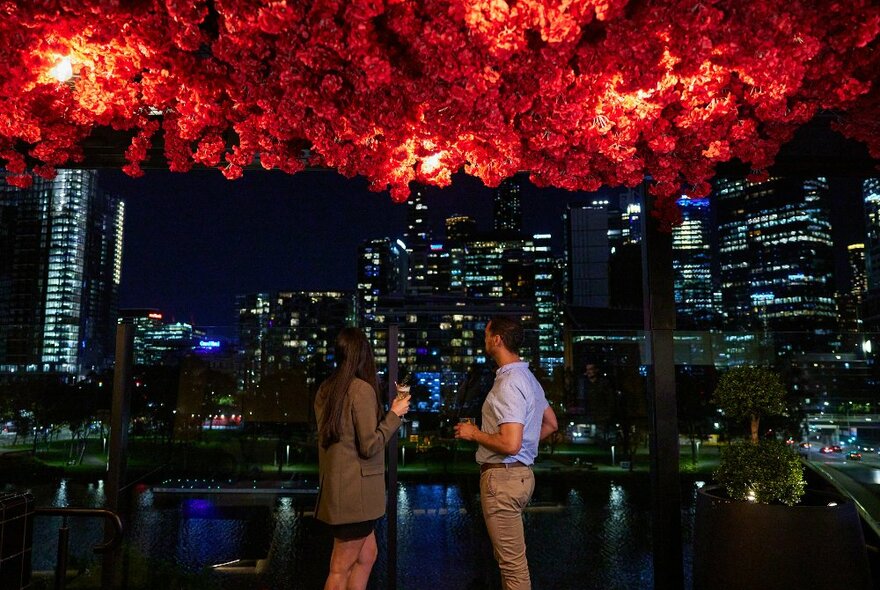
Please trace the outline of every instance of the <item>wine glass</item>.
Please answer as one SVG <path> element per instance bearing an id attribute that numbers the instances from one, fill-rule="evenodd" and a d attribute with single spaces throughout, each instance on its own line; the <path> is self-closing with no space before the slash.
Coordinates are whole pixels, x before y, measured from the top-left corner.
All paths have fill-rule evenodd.
<path id="1" fill-rule="evenodd" d="M 410 395 L 410 390 L 412 383 L 412 375 L 409 373 L 400 372 L 403 376 L 397 381 L 395 383 L 397 393 L 396 395 L 397 399 L 402 399 Z M 401 422 L 407 422 L 406 417 L 401 417 Z"/>

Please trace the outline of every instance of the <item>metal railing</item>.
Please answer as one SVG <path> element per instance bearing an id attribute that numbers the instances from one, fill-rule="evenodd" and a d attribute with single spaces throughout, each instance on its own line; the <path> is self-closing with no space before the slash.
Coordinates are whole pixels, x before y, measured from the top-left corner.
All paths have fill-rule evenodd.
<path id="1" fill-rule="evenodd" d="M 105 538 L 102 543 L 92 548 L 96 554 L 102 554 L 113 550 L 121 543 L 123 532 L 122 522 L 118 514 L 112 511 L 104 509 L 78 508 L 37 508 L 34 512 L 35 516 L 61 516 L 62 520 L 58 535 L 58 544 L 54 586 L 55 590 L 65 590 L 69 549 L 69 536 L 68 517 L 85 517 L 89 518 L 102 517 L 107 521 L 113 534 L 109 540 Z"/>

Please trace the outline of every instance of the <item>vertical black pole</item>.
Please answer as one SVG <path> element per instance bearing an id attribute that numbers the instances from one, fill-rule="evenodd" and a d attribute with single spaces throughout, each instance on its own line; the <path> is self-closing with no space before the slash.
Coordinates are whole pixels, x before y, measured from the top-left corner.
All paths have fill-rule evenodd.
<path id="1" fill-rule="evenodd" d="M 122 484 L 126 467 L 126 457 L 130 404 L 130 384 L 132 372 L 134 326 L 130 324 L 120 324 L 117 328 L 113 394 L 112 403 L 110 440 L 105 507 L 117 513 L 119 509 L 119 494 Z M 118 588 L 118 570 L 121 563 L 121 550 L 117 548 L 105 554 L 102 575 L 103 589 Z M 115 531 L 109 521 L 104 530 L 107 539 Z"/>
<path id="2" fill-rule="evenodd" d="M 59 530 L 57 553 L 57 558 L 55 576 L 55 590 L 64 590 L 66 586 L 66 577 L 68 565 L 69 539 L 69 530 L 67 521 L 67 517 L 62 517 L 62 524 Z"/>
<path id="3" fill-rule="evenodd" d="M 644 315 L 649 368 L 647 385 L 652 424 L 650 445 L 651 463 L 654 589 L 683 589 L 683 577 L 679 459 L 679 439 L 675 385 L 675 370 L 673 337 L 675 317 L 671 232 L 661 232 L 657 221 L 652 215 L 653 199 L 645 189 L 642 212 L 642 244 Z"/>
<path id="4" fill-rule="evenodd" d="M 388 449 L 388 484 L 387 507 L 387 566 L 388 586 L 389 590 L 397 590 L 397 510 L 398 506 L 397 495 L 397 438 L 395 434 L 389 442 Z M 398 335 L 398 324 L 390 323 L 387 330 L 387 372 L 388 404 L 392 402 L 396 395 L 395 383 L 398 376 L 398 359 L 397 355 Z"/>

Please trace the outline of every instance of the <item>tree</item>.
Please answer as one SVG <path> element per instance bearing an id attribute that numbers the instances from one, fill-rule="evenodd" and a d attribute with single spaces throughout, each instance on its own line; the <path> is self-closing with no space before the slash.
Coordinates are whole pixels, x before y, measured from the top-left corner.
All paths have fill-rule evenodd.
<path id="1" fill-rule="evenodd" d="M 759 367 L 736 367 L 729 370 L 719 381 L 712 400 L 725 411 L 725 415 L 735 420 L 749 420 L 752 443 L 758 442 L 760 418 L 769 414 L 783 414 L 786 408 L 785 403 L 786 391 L 777 374 L 767 369 Z"/>

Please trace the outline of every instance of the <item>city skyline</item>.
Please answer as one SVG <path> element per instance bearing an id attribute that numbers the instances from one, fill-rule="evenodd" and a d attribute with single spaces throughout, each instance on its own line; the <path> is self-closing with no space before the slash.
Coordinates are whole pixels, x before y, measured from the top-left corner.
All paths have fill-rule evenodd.
<path id="1" fill-rule="evenodd" d="M 160 308 L 166 317 L 203 326 L 231 327 L 234 321 L 234 300 L 237 295 L 272 290 L 351 290 L 355 289 L 357 248 L 363 240 L 401 237 L 406 233 L 407 206 L 393 203 L 386 193 L 369 193 L 362 178 L 345 179 L 333 172 L 311 172 L 291 177 L 275 173 L 255 173 L 232 183 L 210 170 L 181 175 L 164 171 L 150 171 L 145 178 L 131 179 L 116 171 L 101 171 L 101 187 L 120 195 L 127 203 L 126 244 L 119 306 Z M 494 191 L 473 178 L 459 173 L 450 188 L 423 188 L 434 239 L 439 241 L 445 233 L 443 224 L 447 216 L 458 212 L 475 218 L 480 230 L 492 229 Z M 552 189 L 537 189 L 525 180 L 522 191 L 523 225 L 526 234 L 551 233 L 554 255 L 561 255 L 563 227 L 562 214 L 569 202 L 589 200 L 593 195 Z M 851 215 L 853 204 L 861 207 L 856 190 L 838 191 L 831 198 L 831 217 L 835 240 L 835 278 L 839 286 L 847 280 L 846 244 L 837 244 L 842 238 L 865 233 L 863 215 Z M 853 179 L 830 179 L 833 186 L 854 186 Z"/>
<path id="2" fill-rule="evenodd" d="M 232 326 L 235 296 L 255 292 L 287 290 L 355 290 L 358 246 L 368 239 L 403 238 L 406 231 L 407 205 L 392 203 L 387 193 L 370 193 L 363 179 L 346 179 L 333 172 L 310 172 L 294 176 L 258 172 L 232 183 L 213 171 L 199 171 L 186 175 L 151 171 L 142 179 L 131 179 L 116 171 L 101 171 L 101 186 L 123 196 L 127 203 L 126 244 L 120 300 L 121 308 L 159 308 L 167 318 L 205 326 Z M 485 188 L 479 180 L 459 174 L 449 189 L 423 188 L 429 211 L 429 220 L 435 240 L 443 239 L 445 218 L 457 212 L 474 217 L 481 231 L 492 228 L 494 189 Z M 587 196 L 583 193 L 572 193 L 558 189 L 539 189 L 525 182 L 522 203 L 525 233 L 553 233 L 555 251 L 561 254 L 561 232 L 555 228 L 568 201 Z M 294 226 L 301 219 L 303 227 L 297 233 Z"/>

